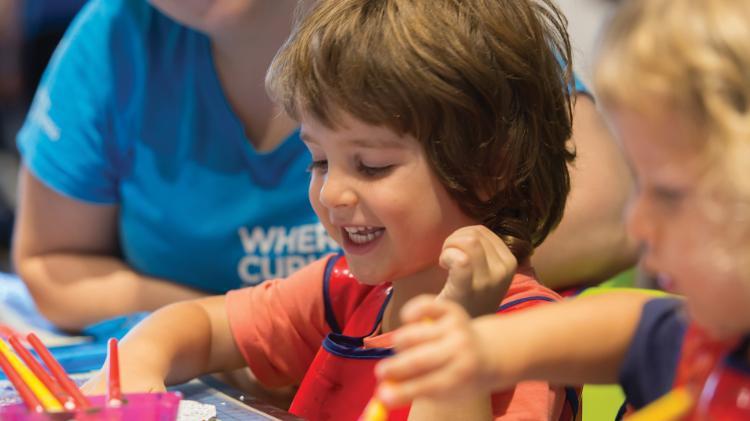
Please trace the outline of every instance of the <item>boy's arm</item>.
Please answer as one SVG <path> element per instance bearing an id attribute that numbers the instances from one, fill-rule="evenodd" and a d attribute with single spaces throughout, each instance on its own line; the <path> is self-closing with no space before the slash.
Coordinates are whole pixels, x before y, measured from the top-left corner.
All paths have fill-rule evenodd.
<path id="1" fill-rule="evenodd" d="M 234 369 L 244 366 L 244 361 L 234 342 L 230 331 L 226 313 L 224 295 L 174 304 L 159 310 L 147 318 L 125 337 L 120 345 L 120 369 L 123 392 L 150 391 L 164 390 L 165 385 L 180 383 L 203 374 Z M 107 377 L 102 369 L 86 386 L 85 390 L 90 394 L 103 393 Z"/>
<path id="2" fill-rule="evenodd" d="M 465 420 L 481 421 L 485 420 L 489 421 L 493 420 L 491 399 L 489 391 L 470 398 L 463 399 L 459 401 L 449 400 L 417 399 L 411 404 L 408 420 L 413 421 Z"/>
<path id="3" fill-rule="evenodd" d="M 621 366 L 639 322 L 644 304 L 653 297 L 642 293 L 632 292 L 615 292 L 588 297 L 584 297 L 551 305 L 542 306 L 505 317 L 484 317 L 475 321 L 474 326 L 479 335 L 482 349 L 489 352 L 492 376 L 489 382 L 501 388 L 526 380 L 542 380 L 558 384 L 617 383 Z"/>
<path id="4" fill-rule="evenodd" d="M 617 383 L 620 367 L 638 324 L 644 303 L 653 297 L 638 293 L 619 292 L 582 298 L 556 304 L 551 304 L 504 316 L 483 316 L 462 327 L 458 325 L 451 329 L 445 329 L 438 318 L 461 319 L 459 307 L 429 299 L 418 299 L 407 305 L 402 313 L 405 320 L 414 324 L 403 328 L 395 334 L 396 356 L 380 363 L 375 371 L 382 383 L 377 395 L 389 406 L 403 404 L 416 398 L 449 399 L 476 396 L 494 390 L 504 390 L 524 380 L 542 380 L 558 384 Z M 434 319 L 435 323 L 414 323 L 426 317 Z"/>

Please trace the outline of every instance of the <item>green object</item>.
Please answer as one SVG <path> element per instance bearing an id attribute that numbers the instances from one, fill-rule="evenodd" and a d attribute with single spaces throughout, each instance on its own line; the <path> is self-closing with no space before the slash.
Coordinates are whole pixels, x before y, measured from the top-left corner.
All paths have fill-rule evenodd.
<path id="1" fill-rule="evenodd" d="M 614 420 L 625 399 L 622 389 L 617 385 L 594 385 L 588 384 L 583 387 L 582 398 L 583 406 L 582 421 L 607 421 Z"/>

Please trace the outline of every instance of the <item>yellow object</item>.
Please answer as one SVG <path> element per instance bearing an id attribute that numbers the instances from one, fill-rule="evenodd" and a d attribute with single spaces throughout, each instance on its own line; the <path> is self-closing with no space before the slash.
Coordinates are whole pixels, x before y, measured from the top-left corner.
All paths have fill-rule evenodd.
<path id="1" fill-rule="evenodd" d="M 372 398 L 367 405 L 361 417 L 360 416 L 360 421 L 385 421 L 388 419 L 387 410 L 385 406 L 376 398 Z"/>
<path id="2" fill-rule="evenodd" d="M 693 398 L 689 392 L 683 388 L 679 388 L 673 390 L 627 418 L 628 421 L 668 421 L 680 419 L 687 414 L 693 404 Z"/>
<path id="3" fill-rule="evenodd" d="M 0 351 L 8 360 L 14 369 L 19 375 L 24 382 L 39 400 L 45 410 L 49 412 L 62 411 L 63 409 L 62 405 L 39 379 L 20 359 L 10 348 L 4 340 L 0 339 Z"/>

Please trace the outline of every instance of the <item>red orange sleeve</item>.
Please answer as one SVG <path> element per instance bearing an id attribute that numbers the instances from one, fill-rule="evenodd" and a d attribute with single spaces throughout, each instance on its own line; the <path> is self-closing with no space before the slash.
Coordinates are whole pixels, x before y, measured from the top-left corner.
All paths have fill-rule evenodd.
<path id="1" fill-rule="evenodd" d="M 234 339 L 254 375 L 266 386 L 275 387 L 296 384 L 300 382 L 318 350 L 324 337 L 329 332 L 325 321 L 322 289 L 323 275 L 328 258 L 324 258 L 309 265 L 287 278 L 268 281 L 258 286 L 231 291 L 227 295 L 227 309 L 230 326 Z"/>

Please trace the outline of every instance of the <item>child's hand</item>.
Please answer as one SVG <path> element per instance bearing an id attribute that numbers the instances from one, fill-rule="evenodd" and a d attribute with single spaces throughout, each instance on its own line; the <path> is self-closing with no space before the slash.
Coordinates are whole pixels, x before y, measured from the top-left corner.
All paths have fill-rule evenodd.
<path id="1" fill-rule="evenodd" d="M 473 317 L 494 313 L 497 309 L 505 294 L 517 267 L 517 260 L 503 240 L 485 226 L 477 225 L 458 229 L 445 240 L 439 262 L 441 266 L 449 271 L 447 282 L 439 297 L 459 303 Z"/>
<path id="2" fill-rule="evenodd" d="M 481 346 L 479 336 L 472 326 L 470 317 L 460 305 L 449 301 L 435 300 L 435 296 L 420 296 L 406 304 L 402 312 L 402 318 L 406 325 L 394 333 L 394 344 L 397 351 L 397 355 L 381 362 L 376 366 L 375 373 L 381 383 L 376 395 L 389 407 L 403 405 L 417 398 L 464 398 L 489 392 L 491 385 L 490 377 L 482 371 L 489 369 L 487 351 Z"/>
<path id="3" fill-rule="evenodd" d="M 144 372 L 137 372 L 131 369 L 127 374 L 121 370 L 121 389 L 123 393 L 154 392 L 162 392 L 166 390 L 164 380 Z M 88 396 L 104 395 L 107 391 L 107 375 L 105 371 L 106 366 L 99 371 L 81 387 L 83 393 Z"/>

